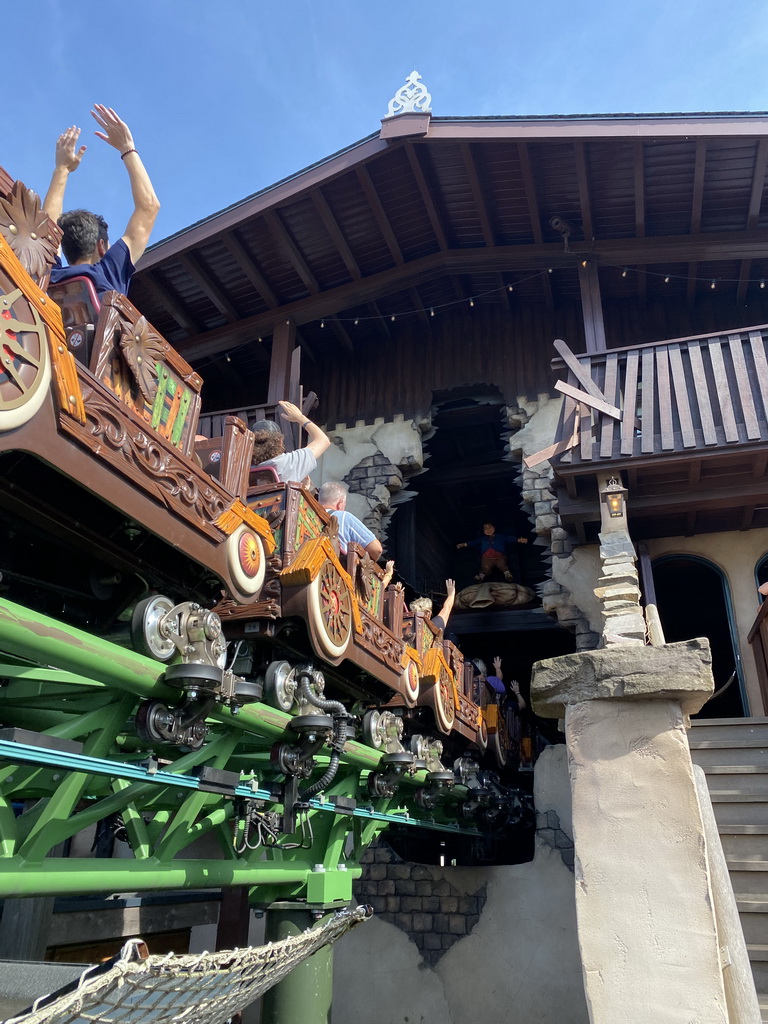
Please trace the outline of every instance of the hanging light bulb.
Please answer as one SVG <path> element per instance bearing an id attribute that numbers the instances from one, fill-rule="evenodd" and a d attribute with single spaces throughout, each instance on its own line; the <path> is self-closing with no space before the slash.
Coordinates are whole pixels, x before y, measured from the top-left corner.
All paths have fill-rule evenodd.
<path id="1" fill-rule="evenodd" d="M 434 317 L 435 316 L 435 312 L 433 308 L 431 308 L 430 311 L 430 317 Z"/>
<path id="2" fill-rule="evenodd" d="M 547 271 L 550 275 L 553 271 L 553 269 L 551 268 L 547 268 Z"/>
<path id="3" fill-rule="evenodd" d="M 588 261 L 585 259 L 581 261 L 581 266 L 582 268 L 586 268 L 588 265 Z"/>
<path id="4" fill-rule="evenodd" d="M 514 289 L 513 285 L 509 284 L 507 287 L 508 292 L 511 293 L 512 293 Z"/>
<path id="5" fill-rule="evenodd" d="M 670 279 L 668 275 L 664 277 L 664 283 L 669 283 L 670 281 Z"/>
<path id="6" fill-rule="evenodd" d="M 627 274 L 627 270 L 625 267 L 622 272 L 622 278 L 626 278 Z"/>
<path id="7" fill-rule="evenodd" d="M 765 280 L 763 279 L 761 279 L 760 284 L 760 289 L 764 289 L 765 287 Z"/>
<path id="8" fill-rule="evenodd" d="M 472 309 L 474 306 L 474 300 L 472 297 L 469 301 L 469 305 Z"/>
<path id="9" fill-rule="evenodd" d="M 325 323 L 324 320 L 321 320 L 320 325 L 321 328 L 323 328 L 325 327 Z"/>
<path id="10" fill-rule="evenodd" d="M 226 353 L 226 361 L 229 363 L 231 363 L 231 359 L 229 353 Z"/>
<path id="11" fill-rule="evenodd" d="M 710 286 L 711 290 L 715 290 L 716 286 L 716 282 L 713 279 Z"/>
<path id="12" fill-rule="evenodd" d="M 391 321 L 391 322 L 395 322 L 396 318 L 395 314 L 390 317 Z"/>
<path id="13" fill-rule="evenodd" d="M 354 321 L 354 325 L 356 326 L 359 325 L 359 319 L 355 319 Z"/>

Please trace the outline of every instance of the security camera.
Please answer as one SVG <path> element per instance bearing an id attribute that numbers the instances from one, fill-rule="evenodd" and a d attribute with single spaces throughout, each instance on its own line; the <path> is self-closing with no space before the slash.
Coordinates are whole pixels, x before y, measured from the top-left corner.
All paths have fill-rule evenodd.
<path id="1" fill-rule="evenodd" d="M 549 223 L 552 228 L 560 233 L 562 236 L 567 237 L 573 233 L 574 229 L 570 223 L 562 217 L 556 214 L 549 219 Z"/>

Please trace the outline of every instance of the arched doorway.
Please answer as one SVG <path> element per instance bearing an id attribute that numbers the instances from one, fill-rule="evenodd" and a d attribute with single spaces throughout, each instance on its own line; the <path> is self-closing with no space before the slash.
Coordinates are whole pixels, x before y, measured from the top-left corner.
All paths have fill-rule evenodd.
<path id="1" fill-rule="evenodd" d="M 721 570 L 710 561 L 695 555 L 676 554 L 665 556 L 654 561 L 653 572 L 658 607 L 667 643 L 705 636 L 709 639 L 712 651 L 715 692 L 722 691 L 707 703 L 697 717 L 708 718 L 744 716 L 746 706 L 741 665 L 735 631 L 731 597 L 727 581 Z M 735 677 L 729 685 L 725 686 L 735 671 Z"/>

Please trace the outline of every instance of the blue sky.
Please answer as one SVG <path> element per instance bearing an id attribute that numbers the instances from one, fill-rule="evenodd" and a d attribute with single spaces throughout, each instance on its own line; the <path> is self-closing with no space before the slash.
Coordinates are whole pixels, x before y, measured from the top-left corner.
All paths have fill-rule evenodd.
<path id="1" fill-rule="evenodd" d="M 162 203 L 154 242 L 377 130 L 391 96 L 415 67 L 431 92 L 434 115 L 543 114 L 717 110 L 768 110 L 768 79 L 763 70 L 768 43 L 768 5 L 762 0 L 612 0 L 525 2 L 518 0 L 434 0 L 430 3 L 383 3 L 378 0 L 218 0 L 214 4 L 191 0 L 38 0 L 29 4 L 3 0 L 3 34 L 25 56 L 8 66 L 21 98 L 7 108 L 2 164 L 13 175 L 43 194 L 49 181 L 55 137 L 69 124 L 80 124 L 88 150 L 81 169 L 71 177 L 65 207 L 86 206 L 106 216 L 114 236 L 125 227 L 131 207 L 126 178 L 116 153 L 95 137 L 89 111 L 93 101 L 111 105 L 129 123 Z"/>

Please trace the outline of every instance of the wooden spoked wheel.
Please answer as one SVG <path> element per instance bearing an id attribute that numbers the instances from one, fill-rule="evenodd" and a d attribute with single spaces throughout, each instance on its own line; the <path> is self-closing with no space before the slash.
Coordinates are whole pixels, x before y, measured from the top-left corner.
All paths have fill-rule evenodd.
<path id="1" fill-rule="evenodd" d="M 15 429 L 30 420 L 40 408 L 48 392 L 51 380 L 51 365 L 45 324 L 35 309 L 24 296 L 20 288 L 0 296 L 0 431 Z"/>
<path id="2" fill-rule="evenodd" d="M 439 678 L 434 688 L 436 718 L 439 729 L 446 734 L 450 732 L 453 726 L 455 718 L 453 683 L 450 675 L 446 669 L 441 666 Z"/>
<path id="3" fill-rule="evenodd" d="M 227 563 L 233 581 L 241 592 L 250 597 L 258 594 L 263 585 L 266 571 L 266 556 L 261 538 L 248 526 L 244 524 L 232 534 L 227 543 Z"/>
<path id="4" fill-rule="evenodd" d="M 480 719 L 480 724 L 477 731 L 475 742 L 478 749 L 481 753 L 487 750 L 489 738 L 487 727 L 484 717 Z"/>
<path id="5" fill-rule="evenodd" d="M 344 655 L 351 639 L 353 630 L 352 613 L 352 598 L 346 583 L 331 560 L 326 558 L 318 574 L 308 587 L 307 604 L 307 613 L 313 641 L 318 654 L 331 660 L 340 660 Z"/>
<path id="6" fill-rule="evenodd" d="M 509 758 L 511 745 L 505 717 L 500 708 L 499 711 L 497 726 L 494 732 L 488 736 L 490 750 L 496 761 L 497 765 L 500 769 L 505 767 Z"/>

